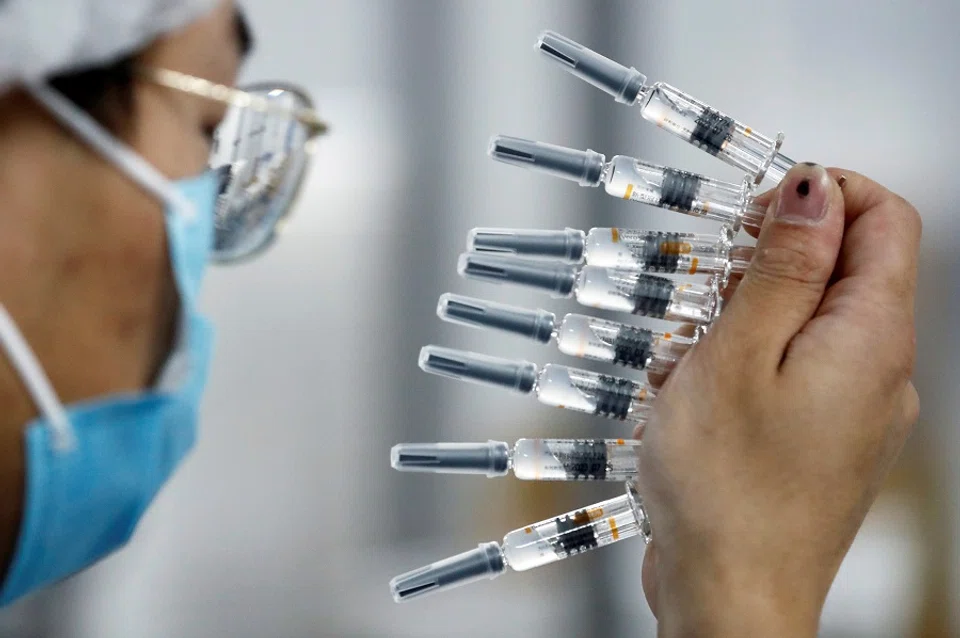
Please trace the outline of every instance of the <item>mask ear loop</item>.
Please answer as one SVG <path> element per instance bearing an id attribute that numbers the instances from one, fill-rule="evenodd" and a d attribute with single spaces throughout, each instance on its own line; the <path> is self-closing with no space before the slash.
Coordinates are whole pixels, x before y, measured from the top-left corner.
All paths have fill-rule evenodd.
<path id="1" fill-rule="evenodd" d="M 52 431 L 54 446 L 57 451 L 66 452 L 72 450 L 76 444 L 75 434 L 66 412 L 57 395 L 50 381 L 29 345 L 3 305 L 0 303 L 0 341 L 12 365 L 16 368 L 41 414 L 46 418 Z"/>
<path id="2" fill-rule="evenodd" d="M 192 202 L 173 187 L 168 179 L 139 155 L 109 133 L 87 113 L 57 91 L 42 83 L 31 83 L 25 87 L 32 97 L 42 104 L 63 125 L 71 130 L 84 141 L 101 154 L 147 192 L 185 216 L 189 220 L 194 219 L 197 213 Z"/>

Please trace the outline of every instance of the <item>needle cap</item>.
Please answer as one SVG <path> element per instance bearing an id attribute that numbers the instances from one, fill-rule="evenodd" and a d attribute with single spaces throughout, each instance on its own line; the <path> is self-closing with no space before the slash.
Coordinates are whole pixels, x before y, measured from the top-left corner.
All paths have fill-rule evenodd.
<path id="1" fill-rule="evenodd" d="M 544 31 L 540 36 L 536 46 L 538 50 L 562 65 L 572 74 L 611 95 L 620 103 L 632 104 L 636 101 L 646 82 L 646 77 L 634 68 L 628 68 L 572 40 L 552 31 Z"/>
<path id="2" fill-rule="evenodd" d="M 459 259 L 458 270 L 461 276 L 496 283 L 509 283 L 529 287 L 548 292 L 559 298 L 569 297 L 573 293 L 579 268 L 578 266 L 517 257 L 471 253 L 463 253 Z"/>
<path id="3" fill-rule="evenodd" d="M 561 259 L 570 263 L 579 263 L 583 260 L 585 245 L 585 233 L 580 230 L 569 228 L 562 230 L 536 230 L 493 228 L 475 228 L 469 232 L 467 248 L 470 252 L 501 253 L 532 257 Z"/>
<path id="4" fill-rule="evenodd" d="M 437 314 L 443 320 L 473 327 L 489 328 L 535 340 L 542 343 L 548 343 L 552 340 L 556 324 L 556 315 L 540 309 L 533 310 L 447 293 L 440 297 Z"/>
<path id="5" fill-rule="evenodd" d="M 391 451 L 391 465 L 395 470 L 402 471 L 459 474 L 479 474 L 491 477 L 507 475 L 509 468 L 509 448 L 507 442 L 491 441 L 484 443 L 435 443 L 415 444 L 408 443 L 395 445 Z"/>
<path id="6" fill-rule="evenodd" d="M 390 583 L 391 592 L 396 602 L 402 602 L 421 596 L 484 579 L 492 579 L 504 572 L 506 567 L 499 545 L 495 542 L 479 544 L 478 548 L 431 564 L 395 577 Z"/>
<path id="7" fill-rule="evenodd" d="M 526 394 L 532 392 L 536 386 L 538 370 L 536 365 L 528 362 L 496 358 L 470 352 L 431 345 L 422 348 L 419 359 L 419 366 L 426 372 L 456 379 L 501 387 Z"/>
<path id="8" fill-rule="evenodd" d="M 536 141 L 501 135 L 492 138 L 487 153 L 495 160 L 516 166 L 533 169 L 562 178 L 578 182 L 581 186 L 598 186 L 601 182 L 605 159 L 603 155 L 589 149 L 585 151 Z"/>

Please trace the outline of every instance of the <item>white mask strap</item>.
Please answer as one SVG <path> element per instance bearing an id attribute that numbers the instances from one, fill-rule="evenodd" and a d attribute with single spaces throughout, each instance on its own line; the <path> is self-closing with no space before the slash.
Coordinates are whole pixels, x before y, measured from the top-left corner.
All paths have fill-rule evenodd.
<path id="1" fill-rule="evenodd" d="M 59 450 L 66 451 L 72 449 L 76 443 L 73 429 L 66 412 L 58 398 L 52 385 L 35 355 L 3 305 L 0 303 L 0 341 L 11 363 L 18 372 L 39 411 L 47 420 L 53 433 L 55 447 Z"/>
<path id="2" fill-rule="evenodd" d="M 146 191 L 192 220 L 196 213 L 193 203 L 173 187 L 170 181 L 139 155 L 109 133 L 87 113 L 61 94 L 44 83 L 31 83 L 25 87 L 32 97 L 45 106 L 60 122 L 126 174 Z"/>

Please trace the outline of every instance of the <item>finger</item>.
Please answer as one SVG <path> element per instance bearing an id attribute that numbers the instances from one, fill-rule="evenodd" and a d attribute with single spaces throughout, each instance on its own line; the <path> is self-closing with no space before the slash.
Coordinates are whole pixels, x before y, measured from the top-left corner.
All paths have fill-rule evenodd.
<path id="1" fill-rule="evenodd" d="M 922 224 L 918 212 L 905 200 L 865 178 L 855 175 L 844 185 L 844 193 L 853 209 L 847 216 L 848 221 L 834 278 L 835 282 L 828 290 L 814 320 L 807 324 L 803 331 L 821 335 L 820 342 L 827 345 L 843 338 L 848 347 L 863 353 L 870 353 L 874 363 L 874 375 L 885 374 L 892 384 L 903 383 L 911 374 L 916 355 L 916 340 L 914 311 Z"/>
<path id="2" fill-rule="evenodd" d="M 922 223 L 916 209 L 905 200 L 879 185 L 859 176 L 849 178 L 844 188 L 847 210 L 848 227 L 844 237 L 837 273 L 838 279 L 851 279 L 842 291 L 846 295 L 852 288 L 862 294 L 869 295 L 870 300 L 912 307 L 916 282 Z"/>
<path id="3" fill-rule="evenodd" d="M 651 541 L 646 547 L 642 568 L 642 585 L 645 597 L 652 612 L 655 618 L 658 618 L 657 592 L 657 562 L 655 542 Z"/>
<path id="4" fill-rule="evenodd" d="M 845 202 L 845 220 L 848 224 L 853 222 L 866 211 L 876 207 L 885 201 L 897 198 L 895 194 L 876 182 L 854 171 L 835 167 L 825 169 L 836 182 L 843 178 L 842 190 Z"/>
<path id="5" fill-rule="evenodd" d="M 822 166 L 801 163 L 790 170 L 778 190 L 762 228 L 753 259 L 729 305 L 719 317 L 713 330 L 746 360 L 766 357 L 777 366 L 789 342 L 816 312 L 835 267 L 843 235 L 844 219 L 844 201 L 840 188 Z"/>

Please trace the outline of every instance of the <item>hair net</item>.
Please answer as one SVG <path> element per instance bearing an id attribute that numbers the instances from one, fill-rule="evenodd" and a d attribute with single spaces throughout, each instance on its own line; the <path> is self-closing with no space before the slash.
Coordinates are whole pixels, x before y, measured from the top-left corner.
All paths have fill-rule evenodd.
<path id="1" fill-rule="evenodd" d="M 176 30 L 199 18 L 214 7 L 218 0 L 0 0 L 0 93 L 14 83 L 34 81 L 65 72 L 90 68 L 107 63 L 137 50 L 164 33 Z"/>

